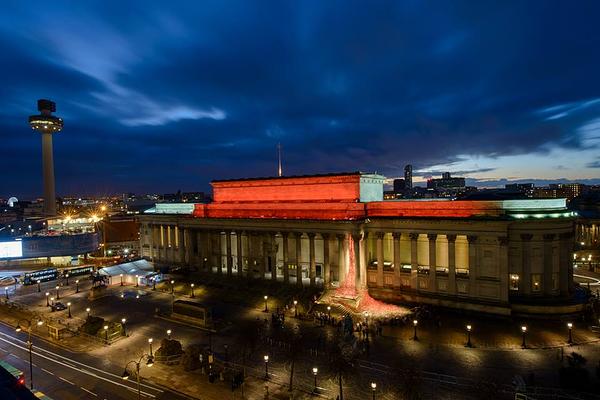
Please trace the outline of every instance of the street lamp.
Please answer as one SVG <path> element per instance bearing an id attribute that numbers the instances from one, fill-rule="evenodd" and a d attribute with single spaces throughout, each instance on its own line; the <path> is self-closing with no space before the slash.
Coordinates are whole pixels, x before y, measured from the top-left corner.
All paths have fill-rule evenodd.
<path id="1" fill-rule="evenodd" d="M 174 285 L 175 281 L 173 280 L 170 281 L 171 287 L 171 294 L 174 295 Z"/>
<path id="2" fill-rule="evenodd" d="M 50 297 L 51 304 L 52 308 L 52 311 L 54 311 L 54 307 L 53 309 L 54 303 L 54 297 Z"/>
<path id="3" fill-rule="evenodd" d="M 142 399 L 141 398 L 140 372 L 141 361 L 145 358 L 147 359 L 146 364 L 147 367 L 152 367 L 154 363 L 154 357 L 151 355 L 143 354 L 138 361 L 129 361 L 126 365 L 122 377 L 123 380 L 129 380 L 130 374 L 127 369 L 130 364 L 133 363 L 135 364 L 135 370 L 137 382 L 138 400 Z"/>
<path id="4" fill-rule="evenodd" d="M 265 307 L 264 308 L 264 312 L 268 312 L 268 302 L 267 304 L 268 297 L 266 294 L 264 297 L 264 303 Z"/>
<path id="5" fill-rule="evenodd" d="M 466 346 L 468 347 L 472 347 L 471 338 L 471 332 L 472 326 L 469 324 L 470 325 L 466 325 L 467 335 L 467 342 Z"/>
<path id="6" fill-rule="evenodd" d="M 195 297 L 194 292 L 194 283 L 192 283 L 190 284 L 191 288 L 191 298 L 194 298 Z"/>
<path id="7" fill-rule="evenodd" d="M 75 281 L 76 285 L 76 293 L 79 293 L 79 280 L 77 280 Z"/>
<path id="8" fill-rule="evenodd" d="M 123 329 L 123 335 L 126 336 L 127 336 L 125 324 L 126 322 L 126 318 L 122 318 L 121 320 Z"/>
<path id="9" fill-rule="evenodd" d="M 317 379 L 318 369 L 317 367 L 313 367 L 312 370 L 314 378 L 314 391 L 317 392 Z"/>
<path id="10" fill-rule="evenodd" d="M 88 306 L 86 309 L 87 315 L 88 320 L 90 317 L 90 312 L 91 310 Z"/>
<path id="11" fill-rule="evenodd" d="M 327 306 L 328 313 L 328 317 L 331 318 L 331 306 Z"/>
<path id="12" fill-rule="evenodd" d="M 32 320 L 20 320 L 16 327 L 16 332 L 21 332 L 23 328 L 21 326 L 21 322 L 27 322 L 28 338 L 28 342 L 27 342 L 29 354 L 30 379 L 30 389 L 33 390 L 33 374 L 32 351 L 32 345 L 31 334 L 33 327 Z M 40 326 L 44 323 L 40 320 L 38 320 L 35 326 Z"/>
<path id="13" fill-rule="evenodd" d="M 8 287 L 5 287 L 5 296 L 6 300 L 9 300 L 8 289 Z"/>
<path id="14" fill-rule="evenodd" d="M 58 300 L 60 299 L 59 292 L 59 285 L 58 285 L 55 287 L 56 291 L 56 299 Z"/>
<path id="15" fill-rule="evenodd" d="M 169 328 L 166 332 L 168 336 L 168 340 L 171 340 L 171 336 L 172 330 L 170 329 Z"/>
<path id="16" fill-rule="evenodd" d="M 522 345 L 521 345 L 524 350 L 526 347 L 526 342 L 525 338 L 527 330 L 527 326 L 523 325 L 522 327 L 521 325 L 522 337 Z"/>
<path id="17" fill-rule="evenodd" d="M 37 282 L 37 289 L 38 293 L 41 292 L 41 280 L 38 279 Z"/>
<path id="18" fill-rule="evenodd" d="M 372 395 L 372 399 L 375 400 L 375 394 L 377 386 L 378 385 L 374 382 L 371 382 Z"/>
<path id="19" fill-rule="evenodd" d="M 294 315 L 296 319 L 298 316 L 297 307 L 298 301 L 296 300 L 293 301 L 294 307 Z"/>
<path id="20" fill-rule="evenodd" d="M 414 319 L 416 320 L 413 320 L 414 331 L 413 340 L 416 341 L 418 340 L 417 331 L 418 320 Z"/>
<path id="21" fill-rule="evenodd" d="M 120 286 L 123 286 L 123 275 L 121 272 L 120 277 Z"/>
<path id="22" fill-rule="evenodd" d="M 72 318 L 71 309 L 71 302 L 69 302 L 67 303 L 68 311 L 68 318 Z"/>
<path id="23" fill-rule="evenodd" d="M 45 293 L 46 299 L 46 306 L 48 307 L 50 306 L 49 301 L 49 294 L 51 293 L 47 292 Z"/>
<path id="24" fill-rule="evenodd" d="M 269 357 L 268 355 L 264 355 L 265 371 L 265 379 L 267 379 L 269 378 L 268 373 L 268 367 Z"/>
<path id="25" fill-rule="evenodd" d="M 150 338 L 148 340 L 150 351 L 150 356 L 153 356 L 153 351 L 152 344 L 153 340 L 154 339 Z"/>
<path id="26" fill-rule="evenodd" d="M 69 286 L 69 276 L 68 272 L 65 276 L 66 278 L 66 286 Z"/>
<path id="27" fill-rule="evenodd" d="M 136 284 L 135 287 L 139 287 L 139 275 L 135 275 L 136 280 Z"/>
<path id="28" fill-rule="evenodd" d="M 156 276 L 153 276 L 152 279 L 153 284 L 152 286 L 152 290 L 155 291 L 156 289 Z"/>
<path id="29" fill-rule="evenodd" d="M 573 343 L 572 336 L 572 331 L 573 325 L 570 321 L 568 324 L 567 322 L 568 332 L 568 344 L 572 344 Z"/>
<path id="30" fill-rule="evenodd" d="M 108 331 L 109 327 L 108 325 L 104 325 L 105 337 L 106 344 L 108 344 Z"/>

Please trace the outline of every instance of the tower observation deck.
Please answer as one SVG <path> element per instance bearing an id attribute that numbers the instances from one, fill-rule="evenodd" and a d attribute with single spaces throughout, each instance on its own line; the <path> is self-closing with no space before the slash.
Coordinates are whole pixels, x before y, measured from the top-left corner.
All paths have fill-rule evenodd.
<path id="1" fill-rule="evenodd" d="M 42 160 L 43 174 L 44 196 L 44 214 L 50 216 L 56 215 L 56 205 L 55 186 L 52 135 L 62 130 L 63 126 L 63 120 L 51 114 L 56 111 L 56 106 L 54 102 L 44 99 L 40 99 L 37 104 L 40 115 L 33 115 L 29 117 L 29 124 L 32 129 L 38 131 L 42 137 Z"/>

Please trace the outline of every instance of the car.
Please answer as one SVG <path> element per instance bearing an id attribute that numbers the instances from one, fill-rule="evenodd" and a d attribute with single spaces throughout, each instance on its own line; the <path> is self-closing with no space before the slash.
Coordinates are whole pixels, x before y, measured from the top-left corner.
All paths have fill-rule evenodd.
<path id="1" fill-rule="evenodd" d="M 1 277 L 0 278 L 0 286 L 5 286 L 12 285 L 16 283 L 16 279 L 14 277 L 10 276 L 3 276 Z"/>
<path id="2" fill-rule="evenodd" d="M 55 304 L 54 302 L 53 308 L 55 311 L 59 311 L 67 309 L 67 306 L 61 302 L 56 302 Z"/>

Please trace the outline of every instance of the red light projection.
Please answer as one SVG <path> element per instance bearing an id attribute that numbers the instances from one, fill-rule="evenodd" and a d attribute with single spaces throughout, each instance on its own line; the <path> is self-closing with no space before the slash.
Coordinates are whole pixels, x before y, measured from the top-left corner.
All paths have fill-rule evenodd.
<path id="1" fill-rule="evenodd" d="M 493 201 L 445 201 L 427 200 L 425 201 L 403 201 L 373 202 L 367 203 L 367 213 L 369 217 L 436 217 L 459 218 L 467 218 L 477 216 L 499 216 L 504 213 L 501 202 Z"/>

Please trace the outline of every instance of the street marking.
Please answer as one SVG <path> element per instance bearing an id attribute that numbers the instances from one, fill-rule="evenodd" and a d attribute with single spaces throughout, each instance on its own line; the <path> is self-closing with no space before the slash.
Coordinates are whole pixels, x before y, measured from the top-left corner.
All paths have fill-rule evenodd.
<path id="1" fill-rule="evenodd" d="M 60 379 L 72 385 L 76 385 L 74 383 L 64 378 L 59 376 L 59 380 Z"/>
<path id="2" fill-rule="evenodd" d="M 10 353 L 9 356 L 12 356 L 21 360 L 23 360 L 22 358 L 12 353 Z"/>
<path id="3" fill-rule="evenodd" d="M 2 348 L 0 348 L 0 351 L 7 353 L 8 353 L 8 351 Z"/>
<path id="4" fill-rule="evenodd" d="M 77 371 L 83 373 L 87 373 L 79 368 L 75 367 L 56 359 L 51 358 L 48 356 L 35 351 L 32 353 L 47 360 L 73 369 Z M 100 376 L 96 376 L 96 378 L 100 379 L 113 384 L 130 390 L 135 391 L 132 387 L 110 379 Z M 25 351 L 28 351 L 27 347 L 21 346 L 6 339 L 0 337 L 0 341 L 1 340 L 13 346 L 21 349 Z M 117 377 L 117 375 L 83 364 L 73 360 L 69 360 L 75 363 L 91 368 L 112 376 Z M 39 349 L 60 358 L 66 359 L 67 358 L 60 355 L 44 349 Z M 0 335 L 5 336 L 17 341 L 24 343 L 24 342 L 20 340 L 0 332 Z M 142 391 L 141 393 L 148 397 L 155 398 L 156 396 L 150 393 Z M 146 385 L 142 384 L 141 385 L 148 387 L 153 390 L 162 393 L 162 390 Z M 123 378 L 118 377 L 120 381 Z"/>
<path id="5" fill-rule="evenodd" d="M 49 374 L 54 375 L 54 373 L 45 369 L 46 368 L 41 368 L 41 370 Z"/>
<path id="6" fill-rule="evenodd" d="M 79 388 L 86 392 L 91 394 L 96 397 L 98 397 L 98 395 L 91 391 L 83 387 L 81 387 Z"/>

